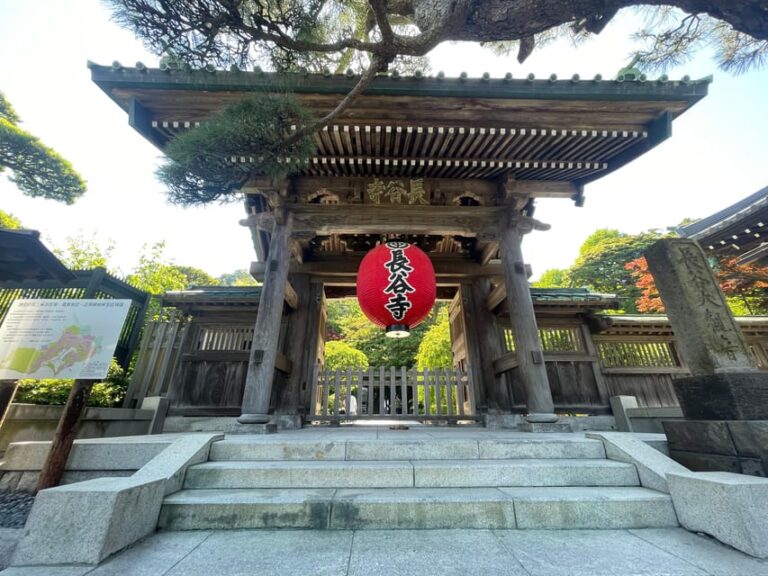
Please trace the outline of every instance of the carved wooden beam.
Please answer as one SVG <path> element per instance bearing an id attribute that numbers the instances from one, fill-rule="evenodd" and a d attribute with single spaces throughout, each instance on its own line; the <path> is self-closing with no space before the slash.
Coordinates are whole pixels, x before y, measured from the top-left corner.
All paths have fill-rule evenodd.
<path id="1" fill-rule="evenodd" d="M 405 234 L 458 235 L 468 237 L 475 237 L 490 230 L 495 230 L 504 209 L 499 207 L 416 206 L 386 205 L 375 206 L 369 205 L 307 205 L 293 205 L 290 209 L 294 215 L 294 232 L 298 235 L 305 233 L 312 233 L 318 235 L 343 234 Z"/>

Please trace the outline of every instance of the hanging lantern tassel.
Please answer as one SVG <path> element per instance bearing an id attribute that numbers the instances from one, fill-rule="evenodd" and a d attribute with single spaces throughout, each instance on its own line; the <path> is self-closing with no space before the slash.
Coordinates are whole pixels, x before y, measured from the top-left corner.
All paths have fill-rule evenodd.
<path id="1" fill-rule="evenodd" d="M 370 321 L 386 330 L 386 335 L 395 338 L 405 337 L 429 315 L 436 298 L 436 282 L 434 268 L 428 256 L 419 248 L 406 242 L 392 241 L 378 246 L 366 254 L 360 265 L 357 281 L 357 296 L 361 309 Z"/>

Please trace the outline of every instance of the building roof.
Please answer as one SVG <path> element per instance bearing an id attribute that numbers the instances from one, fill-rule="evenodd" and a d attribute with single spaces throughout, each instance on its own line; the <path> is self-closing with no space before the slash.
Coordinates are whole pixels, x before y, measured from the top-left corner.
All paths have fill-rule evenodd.
<path id="1" fill-rule="evenodd" d="M 75 279 L 75 274 L 66 267 L 39 239 L 40 233 L 34 230 L 12 230 L 0 228 L 0 282 L 34 280 L 55 280 L 66 282 Z"/>
<path id="2" fill-rule="evenodd" d="M 479 78 L 417 75 L 403 78 L 394 74 L 375 78 L 367 89 L 333 124 L 315 135 L 316 152 L 306 164 L 287 157 L 285 163 L 296 163 L 295 173 L 312 176 L 366 176 L 377 175 L 440 178 L 491 178 L 507 174 L 517 180 L 548 180 L 587 183 L 638 157 L 670 135 L 671 121 L 706 95 L 711 79 L 670 81 L 630 81 L 570 78 L 566 80 L 483 76 Z M 318 117 L 330 111 L 359 80 L 354 75 L 284 74 L 239 71 L 152 69 L 140 64 L 131 69 L 120 65 L 102 66 L 90 63 L 92 80 L 128 113 L 130 124 L 160 149 L 178 133 L 195 126 L 219 110 L 255 92 L 282 90 L 293 92 L 306 107 Z M 235 161 L 253 161 L 245 156 Z"/>
<path id="3" fill-rule="evenodd" d="M 734 254 L 740 256 L 740 263 L 754 262 L 764 259 L 768 256 L 768 244 L 764 244 L 768 238 L 768 185 L 743 199 L 719 211 L 696 222 L 678 229 L 679 235 L 698 241 L 706 253 L 721 254 Z"/>
<path id="4" fill-rule="evenodd" d="M 653 335 L 673 338 L 673 332 L 672 327 L 666 315 L 646 314 L 648 315 L 607 315 L 599 317 L 609 319 L 605 329 L 600 332 L 604 335 L 622 335 L 626 336 L 641 335 Z M 734 318 L 746 337 L 758 337 L 768 335 L 768 316 L 740 316 Z"/>
<path id="5" fill-rule="evenodd" d="M 209 309 L 214 308 L 218 309 L 225 308 L 243 307 L 255 309 L 258 305 L 261 293 L 261 286 L 226 287 L 222 286 L 195 286 L 190 289 L 181 291 L 170 291 L 163 294 L 162 305 L 176 307 L 188 311 L 203 308 Z"/>

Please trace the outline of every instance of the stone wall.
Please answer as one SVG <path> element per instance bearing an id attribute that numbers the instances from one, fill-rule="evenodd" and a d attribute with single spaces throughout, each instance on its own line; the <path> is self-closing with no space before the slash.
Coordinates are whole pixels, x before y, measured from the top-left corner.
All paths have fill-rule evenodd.
<path id="1" fill-rule="evenodd" d="M 12 404 L 0 430 L 0 454 L 4 453 L 10 443 L 26 441 L 51 441 L 64 407 L 27 404 Z M 91 407 L 87 408 L 81 422 L 77 438 L 102 438 L 123 436 L 142 435 L 148 432 L 153 412 L 148 410 Z"/>

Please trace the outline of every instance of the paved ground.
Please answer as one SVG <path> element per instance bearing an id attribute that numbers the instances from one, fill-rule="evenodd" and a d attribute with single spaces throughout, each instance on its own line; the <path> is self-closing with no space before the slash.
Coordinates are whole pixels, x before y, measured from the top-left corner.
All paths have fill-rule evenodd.
<path id="1" fill-rule="evenodd" d="M 768 561 L 754 559 L 710 539 L 677 529 L 540 531 L 517 530 L 501 531 L 470 530 L 404 531 L 200 531 L 159 533 L 108 560 L 99 567 L 47 567 L 9 568 L 1 576 L 172 576 L 370 576 L 380 574 L 390 576 L 472 575 L 539 576 L 689 576 L 700 575 L 742 576 L 768 576 Z"/>

